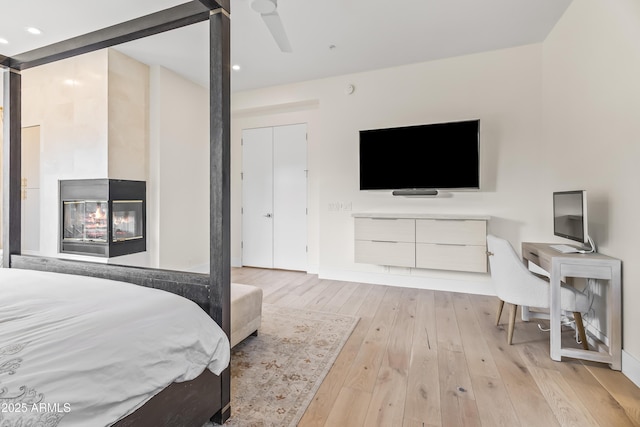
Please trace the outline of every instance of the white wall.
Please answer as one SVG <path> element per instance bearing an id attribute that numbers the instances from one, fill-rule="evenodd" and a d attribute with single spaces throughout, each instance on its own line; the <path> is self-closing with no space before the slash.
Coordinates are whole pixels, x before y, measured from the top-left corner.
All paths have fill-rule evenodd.
<path id="1" fill-rule="evenodd" d="M 102 50 L 27 70 L 23 74 L 23 127 L 39 125 L 41 129 L 41 255 L 94 261 L 177 269 L 188 269 L 207 264 L 209 257 L 209 153 L 208 90 L 165 69 L 155 68 L 150 78 L 149 67 L 113 50 Z M 107 259 L 58 253 L 58 180 L 92 178 L 134 179 L 147 181 L 148 205 L 148 233 L 147 252 Z"/>
<path id="2" fill-rule="evenodd" d="M 108 177 L 112 179 L 121 179 L 146 181 L 148 176 L 149 102 L 149 66 L 127 56 L 113 49 L 108 49 L 108 152 L 109 156 L 108 167 Z"/>
<path id="3" fill-rule="evenodd" d="M 556 189 L 579 188 L 588 190 L 590 233 L 598 245 L 600 252 L 623 259 L 623 346 L 626 353 L 635 359 L 636 369 L 640 369 L 640 338 L 636 326 L 640 324 L 640 312 L 635 305 L 640 302 L 640 265 L 636 262 L 640 257 L 639 185 L 640 181 L 640 119 L 640 2 L 633 0 L 600 1 L 596 0 L 574 1 L 543 44 L 543 94 L 544 151 L 550 154 L 545 165 L 549 173 L 549 182 L 544 185 L 550 191 Z M 640 384 L 640 370 L 637 370 L 635 381 Z M 623 360 L 623 370 L 627 370 Z"/>
<path id="4" fill-rule="evenodd" d="M 457 213 L 485 214 L 494 216 L 489 229 L 518 243 L 525 237 L 529 239 L 550 238 L 547 218 L 549 213 L 539 201 L 547 195 L 540 190 L 537 179 L 541 179 L 537 166 L 544 155 L 538 148 L 541 138 L 541 45 L 531 45 L 522 47 L 290 85 L 234 94 L 232 123 L 233 165 L 233 208 L 232 259 L 240 258 L 240 187 L 238 183 L 241 161 L 240 137 L 242 128 L 301 122 L 309 123 L 309 161 L 310 245 L 309 264 L 317 265 L 321 277 L 485 293 L 493 292 L 486 275 L 410 269 L 392 269 L 353 262 L 353 211 Z M 361 192 L 358 188 L 358 130 L 467 119 L 481 118 L 482 134 L 482 191 L 450 193 L 438 198 L 404 198 L 391 196 L 389 192 Z M 357 87 L 352 95 L 345 95 L 344 90 L 349 82 Z"/>
<path id="5" fill-rule="evenodd" d="M 40 126 L 41 168 L 40 181 L 40 255 L 90 260 L 96 262 L 114 262 L 122 264 L 149 264 L 147 252 L 119 257 L 117 261 L 100 258 L 59 253 L 59 211 L 58 180 L 107 178 L 147 180 L 148 90 L 148 67 L 118 52 L 105 49 L 55 62 L 27 70 L 22 73 L 22 127 Z"/>
<path id="6" fill-rule="evenodd" d="M 148 191 L 149 243 L 153 267 L 181 270 L 206 265 L 209 259 L 209 93 L 208 89 L 186 80 L 174 72 L 154 65 L 151 69 L 150 128 L 150 174 Z"/>
<path id="7" fill-rule="evenodd" d="M 364 211 L 490 214 L 490 232 L 508 238 L 517 249 L 522 241 L 564 241 L 552 235 L 552 191 L 586 188 L 589 198 L 589 227 L 602 253 L 623 259 L 623 349 L 623 372 L 640 385 L 640 336 L 635 330 L 640 314 L 634 305 L 640 301 L 640 268 L 633 263 L 640 255 L 636 236 L 640 236 L 638 185 L 640 178 L 640 122 L 637 115 L 640 110 L 640 3 L 633 0 L 610 2 L 587 0 L 573 3 L 545 42 L 534 45 L 233 94 L 232 138 L 233 150 L 233 202 L 232 259 L 241 258 L 240 193 L 239 177 L 241 161 L 240 136 L 243 128 L 301 122 L 309 122 L 310 213 L 309 228 L 317 238 L 310 237 L 310 264 L 316 264 L 321 277 L 458 291 L 494 293 L 487 275 L 393 268 L 353 263 L 353 212 Z M 451 193 L 442 198 L 394 198 L 388 193 L 362 192 L 358 190 L 358 130 L 466 119 L 481 118 L 482 184 L 481 192 Z M 353 95 L 345 95 L 344 89 L 349 82 L 357 87 Z"/>
<path id="8" fill-rule="evenodd" d="M 40 192 L 41 196 L 40 251 L 43 256 L 58 256 L 59 215 L 58 180 L 70 179 L 107 178 L 108 174 L 107 74 L 108 58 L 106 51 L 98 51 L 23 71 L 22 76 L 22 127 L 40 125 L 41 139 L 41 157 Z"/>

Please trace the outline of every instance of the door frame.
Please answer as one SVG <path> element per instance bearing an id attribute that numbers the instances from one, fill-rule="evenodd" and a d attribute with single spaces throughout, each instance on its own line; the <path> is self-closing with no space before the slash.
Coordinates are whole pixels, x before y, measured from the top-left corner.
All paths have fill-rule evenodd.
<path id="1" fill-rule="evenodd" d="M 245 220 L 244 203 L 245 192 L 244 169 L 244 144 L 243 140 L 245 131 L 249 130 L 270 128 L 271 129 L 299 125 L 305 125 L 305 190 L 305 220 L 305 262 L 304 270 L 296 270 L 299 271 L 307 271 L 309 266 L 308 254 L 309 230 L 309 216 L 308 212 L 309 200 L 309 181 L 308 177 L 309 163 L 308 155 L 309 151 L 308 142 L 308 136 L 309 122 L 293 122 L 269 126 L 260 126 L 241 128 L 241 154 L 242 158 L 241 163 L 241 184 L 240 188 L 241 194 L 241 203 L 240 216 L 241 220 L 240 259 L 240 265 L 245 267 L 245 250 L 244 246 L 245 236 L 245 228 L 244 224 Z M 273 263 L 273 248 L 272 250 L 272 266 L 267 268 L 277 269 Z M 273 150 L 273 134 L 272 132 L 272 152 Z M 272 249 L 274 244 L 272 239 Z"/>

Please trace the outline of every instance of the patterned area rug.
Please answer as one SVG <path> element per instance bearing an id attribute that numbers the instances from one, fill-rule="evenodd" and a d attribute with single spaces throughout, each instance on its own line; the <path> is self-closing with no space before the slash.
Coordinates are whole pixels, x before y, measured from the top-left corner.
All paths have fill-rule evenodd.
<path id="1" fill-rule="evenodd" d="M 262 426 L 296 426 L 357 323 L 359 318 L 344 315 L 287 308 L 264 304 L 263 309 L 262 326 L 257 337 L 250 337 L 231 350 L 231 417 L 225 426 L 257 427 Z"/>

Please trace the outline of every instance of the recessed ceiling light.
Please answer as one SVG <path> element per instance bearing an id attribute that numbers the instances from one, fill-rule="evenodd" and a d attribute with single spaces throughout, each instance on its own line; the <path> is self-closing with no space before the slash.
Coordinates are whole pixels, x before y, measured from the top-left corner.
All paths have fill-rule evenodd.
<path id="1" fill-rule="evenodd" d="M 9 43 L 8 40 L 4 39 L 5 38 L 0 38 L 0 44 L 7 44 Z"/>
<path id="2" fill-rule="evenodd" d="M 30 33 L 30 34 L 39 35 L 43 32 L 37 28 L 33 27 L 25 27 L 26 31 Z"/>
<path id="3" fill-rule="evenodd" d="M 240 65 L 236 64 L 232 66 L 232 69 L 235 71 L 239 71 L 241 69 Z"/>

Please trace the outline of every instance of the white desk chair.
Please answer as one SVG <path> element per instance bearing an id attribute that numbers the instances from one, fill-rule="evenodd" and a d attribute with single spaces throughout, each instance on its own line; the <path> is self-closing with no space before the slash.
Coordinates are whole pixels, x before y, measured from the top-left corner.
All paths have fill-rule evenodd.
<path id="1" fill-rule="evenodd" d="M 536 276 L 527 269 L 508 241 L 488 234 L 487 242 L 492 279 L 495 285 L 496 293 L 500 300 L 495 325 L 499 325 L 501 313 L 505 302 L 511 304 L 507 339 L 509 344 L 512 343 L 516 314 L 518 305 L 548 309 L 550 305 L 550 296 L 549 283 L 543 279 Z M 586 295 L 572 287 L 563 285 L 561 289 L 561 308 L 565 311 L 572 312 L 575 320 L 577 330 L 584 349 L 589 350 L 581 314 L 588 311 L 590 306 L 589 300 Z"/>

